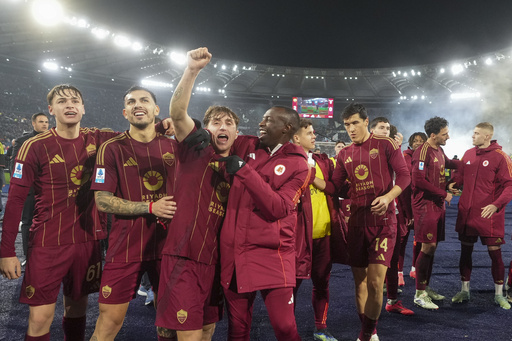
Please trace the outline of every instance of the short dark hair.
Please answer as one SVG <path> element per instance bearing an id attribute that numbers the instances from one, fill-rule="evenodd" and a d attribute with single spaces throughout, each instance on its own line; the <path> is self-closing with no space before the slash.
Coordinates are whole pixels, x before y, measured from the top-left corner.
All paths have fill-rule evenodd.
<path id="1" fill-rule="evenodd" d="M 345 142 L 341 140 L 337 140 L 335 144 L 335 146 L 338 144 L 343 143 L 341 144 L 346 145 L 346 143 Z"/>
<path id="2" fill-rule="evenodd" d="M 388 119 L 385 117 L 375 117 L 370 123 L 370 129 L 374 129 L 377 125 L 377 124 L 381 122 L 386 123 L 390 123 Z"/>
<path id="3" fill-rule="evenodd" d="M 205 127 L 208 126 L 209 122 L 214 118 L 220 117 L 223 113 L 231 117 L 234 121 L 237 127 L 238 127 L 239 121 L 239 117 L 229 108 L 225 106 L 210 106 L 206 111 L 204 116 L 203 123 Z"/>
<path id="4" fill-rule="evenodd" d="M 364 120 L 368 117 L 366 108 L 361 104 L 357 103 L 352 103 L 350 104 L 344 108 L 341 114 L 341 119 L 342 121 L 352 116 L 352 115 L 359 114 L 360 118 Z"/>
<path id="5" fill-rule="evenodd" d="M 300 121 L 300 128 L 308 128 L 309 126 L 313 126 L 313 123 L 311 119 L 303 118 L 301 118 Z"/>
<path id="6" fill-rule="evenodd" d="M 32 122 L 36 122 L 37 118 L 37 117 L 41 116 L 45 116 L 48 120 L 48 116 L 44 113 L 42 112 L 38 112 L 38 113 L 33 114 L 31 118 Z"/>
<path id="7" fill-rule="evenodd" d="M 127 95 L 135 91 L 139 91 L 139 90 L 148 92 L 151 96 L 155 103 L 156 105 L 157 103 L 157 102 L 155 94 L 150 90 L 144 87 L 136 85 L 133 85 L 127 90 L 123 96 L 123 101 L 124 101 Z"/>
<path id="8" fill-rule="evenodd" d="M 418 136 L 419 136 L 424 140 L 422 141 L 426 142 L 428 138 L 426 134 L 422 132 L 415 132 L 409 137 L 408 142 L 410 148 L 411 146 L 411 149 L 414 142 L 414 139 Z"/>
<path id="9" fill-rule="evenodd" d="M 436 116 L 426 121 L 424 127 L 426 134 L 429 138 L 432 134 L 439 134 L 440 130 L 448 126 L 448 122 L 446 119 Z"/>
<path id="10" fill-rule="evenodd" d="M 49 105 L 52 105 L 53 98 L 57 95 L 64 95 L 66 91 L 69 92 L 74 95 L 79 96 L 82 101 L 82 105 L 84 102 L 83 97 L 79 89 L 69 84 L 60 84 L 55 86 L 54 86 L 47 95 L 47 101 Z"/>
<path id="11" fill-rule="evenodd" d="M 284 120 L 285 124 L 290 124 L 292 128 L 292 129 L 289 134 L 289 138 L 291 139 L 294 134 L 298 131 L 301 126 L 300 125 L 300 119 L 299 115 L 296 111 L 291 108 L 283 106 L 274 106 L 270 109 L 276 109 L 282 114 L 281 117 Z"/>

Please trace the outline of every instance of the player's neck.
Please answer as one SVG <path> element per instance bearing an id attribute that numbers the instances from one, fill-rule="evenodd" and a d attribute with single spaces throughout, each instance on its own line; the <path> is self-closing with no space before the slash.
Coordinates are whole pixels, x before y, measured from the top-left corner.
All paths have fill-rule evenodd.
<path id="1" fill-rule="evenodd" d="M 437 150 L 437 148 L 438 150 L 440 145 L 437 144 L 434 140 L 435 139 L 429 138 L 428 137 L 427 142 L 427 143 L 433 148 Z"/>
<path id="2" fill-rule="evenodd" d="M 79 136 L 80 128 L 80 124 L 79 122 L 75 124 L 65 124 L 57 122 L 55 130 L 60 137 L 67 139 L 74 139 L 78 137 Z"/>
<path id="3" fill-rule="evenodd" d="M 484 149 L 489 147 L 491 143 L 489 142 L 491 141 L 487 142 L 482 145 L 478 146 L 479 149 Z"/>
<path id="4" fill-rule="evenodd" d="M 131 124 L 129 132 L 131 137 L 135 140 L 139 142 L 146 143 L 152 141 L 156 136 L 156 131 L 154 125 L 149 125 L 145 128 L 144 129 L 140 129 L 132 125 Z"/>

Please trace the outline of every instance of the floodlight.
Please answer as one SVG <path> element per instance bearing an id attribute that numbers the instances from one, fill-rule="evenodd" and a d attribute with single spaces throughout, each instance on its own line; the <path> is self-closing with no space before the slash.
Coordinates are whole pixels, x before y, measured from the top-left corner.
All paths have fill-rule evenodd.
<path id="1" fill-rule="evenodd" d="M 131 44 L 130 40 L 126 37 L 121 35 L 117 36 L 115 36 L 114 41 L 114 43 L 118 46 L 123 48 L 126 47 L 130 46 Z"/>
<path id="2" fill-rule="evenodd" d="M 44 68 L 48 69 L 53 71 L 58 70 L 59 66 L 58 67 L 57 63 L 50 61 L 48 61 L 43 63 Z"/>
<path id="3" fill-rule="evenodd" d="M 227 69 L 226 68 L 225 64 L 224 66 L 223 64 L 221 68 L 223 69 L 221 70 L 223 70 Z"/>
<path id="4" fill-rule="evenodd" d="M 36 21 L 41 24 L 47 26 L 52 26 L 58 24 L 62 20 L 63 16 L 63 10 L 61 5 L 55 0 L 35 0 L 32 6 L 32 13 Z"/>
<path id="5" fill-rule="evenodd" d="M 91 31 L 95 37 L 99 39 L 103 39 L 109 35 L 110 33 L 108 30 L 96 27 L 91 30 Z"/>
<path id="6" fill-rule="evenodd" d="M 451 70 L 454 75 L 456 75 L 462 72 L 464 69 L 462 65 L 463 64 L 456 64 L 452 66 Z"/>
<path id="7" fill-rule="evenodd" d="M 134 42 L 131 47 L 132 47 L 132 50 L 137 51 L 143 50 L 142 49 L 143 47 L 141 43 L 137 42 Z"/>
<path id="8" fill-rule="evenodd" d="M 441 74 L 444 74 L 445 73 L 445 69 L 443 68 L 441 68 L 440 71 Z"/>
<path id="9" fill-rule="evenodd" d="M 182 65 L 186 63 L 187 59 L 187 58 L 186 54 L 182 53 L 175 52 L 171 52 L 170 57 L 172 61 L 178 64 Z"/>
<path id="10" fill-rule="evenodd" d="M 485 64 L 488 65 L 492 65 L 493 63 L 492 59 L 489 57 L 485 60 Z"/>

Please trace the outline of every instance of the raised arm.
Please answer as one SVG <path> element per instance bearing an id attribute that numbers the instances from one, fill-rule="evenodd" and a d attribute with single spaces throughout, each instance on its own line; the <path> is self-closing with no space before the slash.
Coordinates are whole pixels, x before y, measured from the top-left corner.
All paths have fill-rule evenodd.
<path id="1" fill-rule="evenodd" d="M 170 116 L 174 122 L 175 134 L 177 141 L 183 141 L 194 128 L 194 123 L 187 111 L 195 81 L 199 73 L 210 61 L 212 56 L 208 51 L 208 49 L 203 47 L 188 52 L 187 54 L 188 64 L 178 85 L 171 99 L 170 106 Z"/>

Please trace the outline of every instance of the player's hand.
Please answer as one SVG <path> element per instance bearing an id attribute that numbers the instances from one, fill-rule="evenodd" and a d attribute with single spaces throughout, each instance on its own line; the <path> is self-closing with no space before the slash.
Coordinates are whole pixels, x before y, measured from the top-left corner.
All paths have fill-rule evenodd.
<path id="1" fill-rule="evenodd" d="M 371 206 L 371 210 L 372 214 L 381 216 L 385 214 L 388 208 L 390 201 L 385 195 L 383 196 L 378 197 L 372 202 Z"/>
<path id="2" fill-rule="evenodd" d="M 498 209 L 496 205 L 491 204 L 482 208 L 481 218 L 490 218 L 493 214 L 497 212 Z"/>
<path id="3" fill-rule="evenodd" d="M 198 120 L 193 118 L 194 123 L 197 130 L 193 133 L 188 136 L 183 142 L 190 148 L 196 147 L 194 148 L 197 152 L 204 149 L 210 144 L 211 138 L 211 134 L 209 130 L 201 128 L 201 122 Z"/>
<path id="4" fill-rule="evenodd" d="M 394 138 L 395 142 L 400 146 L 402 145 L 403 139 L 403 135 L 399 132 L 398 131 Z"/>
<path id="5" fill-rule="evenodd" d="M 414 223 L 414 218 L 410 218 L 412 219 L 405 218 L 406 220 L 406 226 L 409 227 L 413 225 Z"/>
<path id="6" fill-rule="evenodd" d="M 234 174 L 240 170 L 246 163 L 243 159 L 236 155 L 232 155 L 230 156 L 221 158 L 217 161 L 223 162 L 226 161 L 226 171 L 230 174 Z"/>
<path id="7" fill-rule="evenodd" d="M 452 193 L 449 192 L 448 191 L 444 200 L 448 203 L 449 207 L 451 202 L 451 201 L 453 197 Z"/>
<path id="8" fill-rule="evenodd" d="M 166 196 L 153 203 L 152 210 L 152 214 L 160 218 L 171 219 L 172 219 L 177 209 L 176 202 L 172 200 L 174 196 Z"/>
<path id="9" fill-rule="evenodd" d="M 197 49 L 189 51 L 187 54 L 188 68 L 193 71 L 198 71 L 204 68 L 210 61 L 212 57 L 212 54 L 208 52 L 208 48 L 204 47 L 202 47 Z"/>
<path id="10" fill-rule="evenodd" d="M 7 278 L 8 279 L 16 279 L 20 277 L 21 275 L 21 264 L 18 258 L 16 257 L 6 257 L 4 258 L 0 258 L 0 274 Z"/>
<path id="11" fill-rule="evenodd" d="M 455 186 L 455 182 L 454 184 L 453 182 L 448 185 L 448 190 L 454 195 L 456 195 L 460 193 L 460 190 L 459 190 L 454 187 Z"/>
<path id="12" fill-rule="evenodd" d="M 165 133 L 163 133 L 167 136 L 171 136 L 175 135 L 174 126 L 171 118 L 167 118 L 163 120 L 162 121 L 162 125 L 165 130 Z"/>

